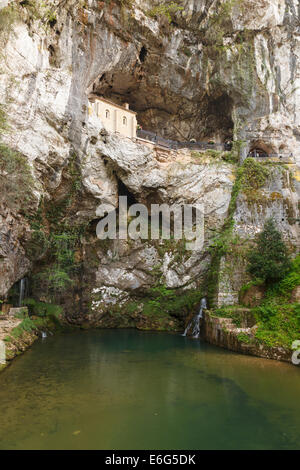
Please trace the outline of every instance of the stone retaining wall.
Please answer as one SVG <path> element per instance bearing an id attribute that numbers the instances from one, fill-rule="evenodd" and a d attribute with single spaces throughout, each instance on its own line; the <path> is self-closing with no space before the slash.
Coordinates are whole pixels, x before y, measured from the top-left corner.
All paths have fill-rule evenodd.
<path id="1" fill-rule="evenodd" d="M 240 328 L 233 324 L 232 318 L 223 318 L 214 316 L 212 312 L 207 311 L 204 312 L 202 328 L 202 338 L 209 343 L 233 351 L 265 358 L 273 359 L 287 362 L 291 362 L 292 352 L 281 347 L 273 347 L 271 348 L 259 343 L 254 337 L 256 325 L 249 327 L 244 325 Z M 247 342 L 240 341 L 239 336 L 241 334 L 249 336 L 249 343 Z"/>

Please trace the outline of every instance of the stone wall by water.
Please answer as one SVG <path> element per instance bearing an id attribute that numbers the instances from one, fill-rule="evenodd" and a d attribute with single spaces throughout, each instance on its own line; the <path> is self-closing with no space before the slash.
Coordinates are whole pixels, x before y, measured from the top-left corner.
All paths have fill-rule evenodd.
<path id="1" fill-rule="evenodd" d="M 257 342 L 254 338 L 254 334 L 256 326 L 252 316 L 245 309 L 244 314 L 244 322 L 243 320 L 240 327 L 235 326 L 231 318 L 225 318 L 214 316 L 213 312 L 207 311 L 204 312 L 202 327 L 201 331 L 203 339 L 209 343 L 235 352 L 271 359 L 287 362 L 291 362 L 292 356 L 292 351 L 279 347 L 268 347 Z M 245 341 L 246 336 L 250 339 Z"/>

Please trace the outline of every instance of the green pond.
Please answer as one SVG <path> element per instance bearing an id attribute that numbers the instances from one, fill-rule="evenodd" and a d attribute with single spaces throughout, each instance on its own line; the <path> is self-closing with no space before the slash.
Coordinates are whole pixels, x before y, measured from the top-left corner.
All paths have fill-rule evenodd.
<path id="1" fill-rule="evenodd" d="M 132 330 L 96 330 L 59 335 L 36 342 L 33 347 L 0 374 L 0 449 L 196 449 L 300 449 L 300 368 L 292 365 L 231 353 L 202 342 L 167 333 L 151 333 Z"/>

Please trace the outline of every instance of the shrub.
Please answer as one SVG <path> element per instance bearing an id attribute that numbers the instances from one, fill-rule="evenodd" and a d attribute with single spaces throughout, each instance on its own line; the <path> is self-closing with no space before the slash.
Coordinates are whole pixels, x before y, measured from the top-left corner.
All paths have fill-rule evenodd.
<path id="1" fill-rule="evenodd" d="M 267 284 L 273 283 L 282 279 L 287 274 L 291 267 L 291 263 L 287 251 L 287 249 L 282 239 L 281 233 L 277 230 L 274 222 L 272 219 L 268 219 L 265 224 L 263 230 L 259 235 L 256 246 L 255 248 L 251 250 L 248 256 L 249 264 L 247 269 L 250 274 L 255 277 L 263 280 Z"/>
<path id="2" fill-rule="evenodd" d="M 182 11 L 184 8 L 177 3 L 173 1 L 172 1 L 167 4 L 161 4 L 152 8 L 152 9 L 148 11 L 148 15 L 151 17 L 157 17 L 155 18 L 162 16 L 166 18 L 167 18 L 168 23 L 171 23 L 172 19 L 172 14 L 174 14 L 179 11 Z"/>
<path id="3" fill-rule="evenodd" d="M 285 304 L 274 298 L 266 300 L 264 304 L 258 307 L 254 310 L 258 325 L 258 329 L 255 335 L 258 341 L 263 343 L 270 347 L 275 346 L 282 346 L 291 349 L 292 341 L 299 339 L 300 323 L 300 306 L 298 303 L 290 304 Z"/>
<path id="4" fill-rule="evenodd" d="M 16 10 L 14 5 L 9 5 L 6 7 L 1 9 L 0 14 L 0 33 L 2 33 L 7 38 L 9 34 L 12 29 L 12 26 L 15 21 L 17 17 L 17 15 Z"/>
<path id="5" fill-rule="evenodd" d="M 143 314 L 159 316 L 164 315 L 169 315 L 177 317 L 183 317 L 190 313 L 197 307 L 203 295 L 203 293 L 197 290 L 192 289 L 183 291 L 179 294 L 175 289 L 168 289 L 165 285 L 160 285 L 149 289 L 143 302 Z"/>
<path id="6" fill-rule="evenodd" d="M 23 304 L 27 306 L 28 306 L 32 314 L 39 317 L 54 317 L 58 319 L 59 317 L 63 312 L 63 311 L 62 307 L 57 305 L 43 302 L 39 302 L 32 298 L 25 298 Z"/>
<path id="7" fill-rule="evenodd" d="M 240 188 L 245 194 L 249 200 L 257 200 L 257 191 L 264 186 L 265 183 L 270 174 L 270 171 L 268 167 L 253 158 L 247 158 L 239 169 L 238 171 L 238 175 L 240 182 Z"/>
<path id="8" fill-rule="evenodd" d="M 251 337 L 244 333 L 239 333 L 237 336 L 238 341 L 242 342 L 240 343 L 250 344 L 251 342 Z"/>
<path id="9" fill-rule="evenodd" d="M 278 292 L 281 295 L 289 295 L 292 290 L 298 285 L 300 285 L 300 255 L 298 255 L 292 263 L 291 266 L 291 270 L 285 278 L 281 280 L 281 281 L 278 285 L 274 287 L 274 290 Z"/>
<path id="10" fill-rule="evenodd" d="M 9 148 L 4 144 L 0 142 L 0 183 L 1 191 L 0 200 L 4 201 L 10 208 L 26 210 L 31 208 L 33 197 L 32 190 L 34 183 L 30 168 L 25 157 L 19 153 Z"/>

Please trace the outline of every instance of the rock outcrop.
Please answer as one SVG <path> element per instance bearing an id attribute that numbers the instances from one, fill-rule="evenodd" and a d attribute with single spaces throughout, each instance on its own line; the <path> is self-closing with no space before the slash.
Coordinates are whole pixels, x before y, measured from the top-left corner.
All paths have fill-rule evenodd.
<path id="1" fill-rule="evenodd" d="M 249 199 L 242 189 L 236 201 L 234 233 L 243 240 L 252 239 L 261 228 L 266 217 L 273 215 L 291 248 L 297 249 L 299 241 L 298 223 L 299 155 L 300 118 L 299 113 L 299 14 L 296 1 L 246 0 L 206 1 L 185 0 L 172 11 L 155 8 L 162 3 L 146 0 L 103 2 L 96 1 L 52 0 L 45 5 L 37 1 L 16 2 L 2 10 L 0 96 L 2 114 L 10 128 L 2 131 L 2 142 L 28 163 L 32 174 L 31 190 L 34 202 L 26 210 L 11 206 L 5 195 L 1 194 L 0 261 L 0 297 L 6 299 L 12 286 L 22 277 L 35 275 L 55 262 L 53 253 L 49 251 L 49 235 L 56 226 L 58 237 L 68 228 L 79 234 L 75 251 L 77 267 L 67 293 L 58 292 L 59 301 L 65 304 L 70 321 L 81 324 L 102 324 L 101 319 L 114 304 L 125 305 L 133 299 L 138 304 L 150 289 L 161 286 L 181 292 L 192 291 L 203 285 L 211 262 L 211 247 L 217 234 L 221 232 L 229 212 L 237 165 L 234 158 L 211 152 L 171 151 L 106 133 L 102 121 L 88 114 L 89 93 L 100 94 L 119 103 L 128 102 L 137 113 L 139 124 L 168 138 L 186 141 L 191 139 L 220 142 L 233 138 L 240 144 L 240 162 L 252 148 L 261 148 L 267 153 L 293 157 L 288 168 L 276 162 L 256 199 Z M 160 244 L 150 240 L 103 243 L 96 238 L 97 208 L 102 202 L 117 208 L 120 193 L 149 207 L 153 203 L 202 204 L 205 212 L 205 240 L 202 252 L 185 252 L 178 243 Z M 232 253 L 223 258 L 220 270 L 218 303 L 232 303 L 237 299 L 238 291 L 246 278 L 243 262 L 236 263 Z M 40 282 L 32 294 L 49 301 Z M 5 165 L 1 165 L 0 174 L 4 179 L 8 173 Z"/>

